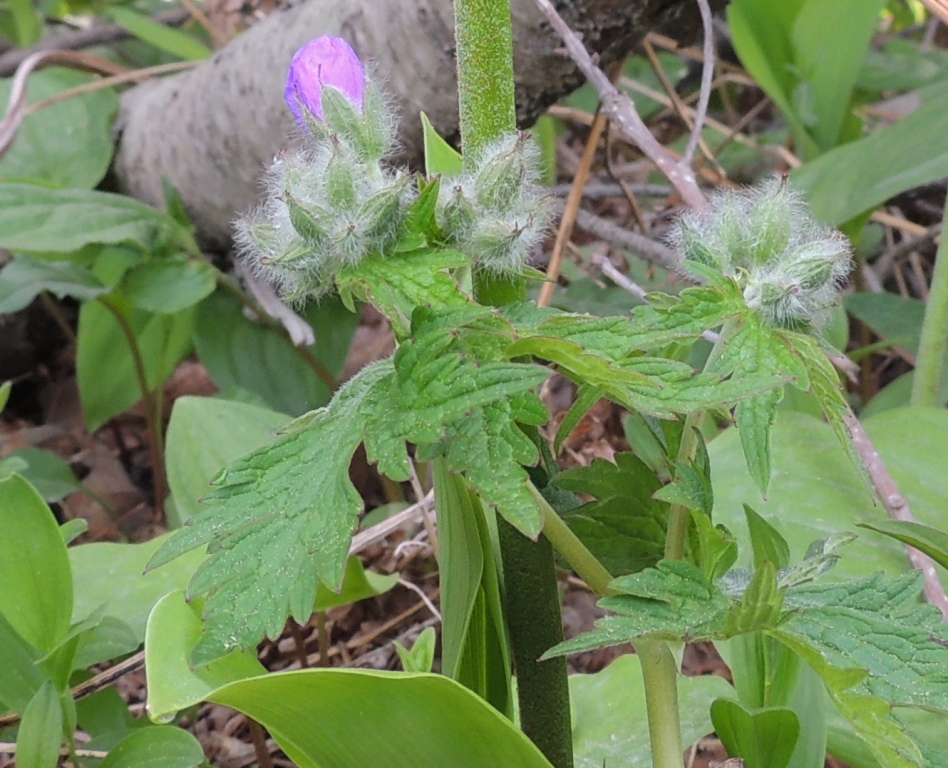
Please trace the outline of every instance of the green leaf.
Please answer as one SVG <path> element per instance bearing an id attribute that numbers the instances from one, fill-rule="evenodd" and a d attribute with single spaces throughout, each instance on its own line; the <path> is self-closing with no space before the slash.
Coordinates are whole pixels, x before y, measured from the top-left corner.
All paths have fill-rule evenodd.
<path id="1" fill-rule="evenodd" d="M 838 669 L 857 668 L 868 670 L 869 675 L 856 685 L 854 692 L 878 696 L 894 706 L 915 706 L 948 711 L 948 678 L 943 674 L 948 664 L 948 647 L 937 640 L 944 633 L 936 608 L 918 603 L 921 576 L 909 574 L 888 581 L 879 575 L 844 583 L 803 585 L 786 590 L 785 607 L 795 610 L 777 631 L 778 640 L 793 636 L 818 651 L 826 663 Z"/>
<path id="2" fill-rule="evenodd" d="M 82 488 L 69 464 L 58 455 L 48 450 L 31 447 L 27 447 L 11 452 L 7 458 L 15 457 L 24 461 L 25 465 L 18 473 L 37 490 L 46 502 L 53 503 Z"/>
<path id="3" fill-rule="evenodd" d="M 873 130 L 866 137 L 837 148 L 802 166 L 791 174 L 792 185 L 805 193 L 813 211 L 822 221 L 837 225 L 849 221 L 904 191 L 944 178 L 948 173 L 948 147 L 943 140 L 942 127 L 948 119 L 948 91 L 943 88 L 932 88 L 921 92 L 922 106 L 913 113 L 889 126 Z"/>
<path id="4" fill-rule="evenodd" d="M 224 466 L 245 454 L 271 442 L 277 430 L 289 421 L 289 417 L 284 414 L 250 405 L 214 398 L 185 396 L 176 400 L 169 421 L 166 440 L 166 462 L 168 478 L 179 518 L 177 527 L 185 520 L 198 514 L 204 509 L 199 500 L 211 491 L 210 482 Z"/>
<path id="5" fill-rule="evenodd" d="M 105 616 L 94 626 L 79 635 L 79 645 L 72 663 L 73 669 L 85 669 L 108 660 L 119 658 L 136 650 L 140 644 L 141 640 L 130 626 L 123 621 L 111 616 Z"/>
<path id="6" fill-rule="evenodd" d="M 854 293 L 844 298 L 844 305 L 851 314 L 874 331 L 888 344 L 901 346 L 912 355 L 916 355 L 918 351 L 921 328 L 925 312 L 926 303 L 920 300 L 887 293 L 866 293 Z"/>
<path id="7" fill-rule="evenodd" d="M 77 359 L 77 379 L 88 428 L 94 431 L 106 421 L 141 400 L 143 395 L 128 341 L 114 315 L 98 302 L 89 302 L 80 307 L 78 330 Z M 176 315 L 155 315 L 122 306 L 118 309 L 133 333 L 140 351 L 149 389 L 154 390 L 167 380 L 181 361 L 190 353 L 193 311 L 187 310 Z"/>
<path id="8" fill-rule="evenodd" d="M 720 353 L 709 367 L 710 371 L 728 375 L 737 380 L 759 376 L 764 373 L 785 377 L 787 381 L 802 390 L 807 390 L 811 384 L 805 362 L 800 358 L 791 342 L 804 346 L 806 337 L 790 336 L 767 325 L 757 313 L 748 312 L 727 339 L 727 343 L 717 346 Z M 748 468 L 762 493 L 766 494 L 771 474 L 771 449 L 770 436 L 777 405 L 783 397 L 783 388 L 777 388 L 742 401 L 735 410 L 735 420 L 740 433 Z"/>
<path id="9" fill-rule="evenodd" d="M 16 256 L 0 272 L 0 313 L 14 313 L 26 307 L 44 290 L 63 298 L 67 296 L 83 301 L 93 299 L 109 291 L 91 271 L 79 265 L 66 262 L 49 262 L 37 260 L 21 254 Z"/>
<path id="10" fill-rule="evenodd" d="M 123 6 L 110 6 L 106 12 L 114 21 L 139 39 L 181 59 L 194 61 L 210 58 L 213 52 L 193 36 L 183 31 L 166 26 Z"/>
<path id="11" fill-rule="evenodd" d="M 92 189 L 100 182 L 108 169 L 113 153 L 112 121 L 118 106 L 117 94 L 111 89 L 97 89 L 48 106 L 38 113 L 25 117 L 12 145 L 0 160 L 0 181 L 35 181 L 49 186 Z M 51 68 L 31 73 L 28 82 L 28 103 L 34 104 L 69 89 L 88 84 L 93 81 L 89 75 L 61 68 Z M 8 103 L 12 79 L 0 80 L 0 102 Z"/>
<path id="12" fill-rule="evenodd" d="M 63 740 L 63 714 L 57 691 L 51 682 L 47 681 L 42 685 L 25 710 L 17 736 L 17 747 L 16 764 L 21 768 L 55 768 L 58 763 L 60 746 Z"/>
<path id="13" fill-rule="evenodd" d="M 0 613 L 0 645 L 3 649 L 4 663 L 0 665 L 0 706 L 22 714 L 39 689 L 48 678 L 41 672 L 37 663 L 42 655 L 38 649 L 28 643 L 14 628 L 2 613 Z"/>
<path id="14" fill-rule="evenodd" d="M 662 639 L 695 642 L 723 637 L 727 617 L 733 602 L 708 581 L 700 569 L 688 562 L 662 560 L 658 566 L 614 580 L 610 586 L 617 594 L 601 599 L 598 605 L 613 613 L 596 622 L 596 629 L 560 644 L 546 653 L 542 659 L 625 643 L 646 636 Z"/>
<path id="15" fill-rule="evenodd" d="M 808 0 L 795 21 L 791 34 L 794 48 L 794 69 L 801 82 L 809 88 L 813 95 L 813 110 L 820 118 L 810 128 L 814 138 L 823 151 L 852 138 L 853 128 L 846 123 L 851 117 L 853 89 L 886 0 L 859 3 L 858 7 Z M 822 45 L 828 35 L 836 42 L 831 46 Z"/>
<path id="16" fill-rule="evenodd" d="M 410 650 L 406 648 L 396 640 L 394 644 L 405 672 L 416 673 L 431 673 L 434 659 L 437 634 L 434 628 L 429 626 L 421 632 Z"/>
<path id="17" fill-rule="evenodd" d="M 528 487 L 528 476 L 522 465 L 535 466 L 540 458 L 535 444 L 517 426 L 512 406 L 507 399 L 499 398 L 494 402 L 485 404 L 446 429 L 447 448 L 446 461 L 455 471 L 462 472 L 484 502 L 493 507 L 508 521 L 527 536 L 536 537 L 542 528 L 541 514 Z M 547 379 L 548 371 L 539 368 L 531 383 Z"/>
<path id="18" fill-rule="evenodd" d="M 273 674 L 229 684 L 208 697 L 214 702 L 240 710 L 263 725 L 292 760 L 302 766 L 332 765 L 336 768 L 363 768 L 368 765 L 384 765 L 390 768 L 416 768 L 421 765 L 479 768 L 486 766 L 515 766 L 519 768 L 551 768 L 549 763 L 536 748 L 508 719 L 461 685 L 443 676 L 354 670 L 305 670 L 297 672 Z"/>
<path id="19" fill-rule="evenodd" d="M 783 594 L 778 588 L 776 569 L 770 561 L 766 560 L 755 571 L 741 597 L 740 601 L 733 604 L 726 615 L 724 634 L 729 637 L 775 626 L 780 622 L 783 602 Z"/>
<path id="20" fill-rule="evenodd" d="M 562 445 L 579 425 L 584 417 L 589 411 L 603 396 L 602 390 L 586 385 L 581 385 L 577 390 L 574 401 L 566 415 L 562 419 L 557 430 L 553 446 L 553 454 L 559 454 Z"/>
<path id="21" fill-rule="evenodd" d="M 829 424 L 806 414 L 782 412 L 774 425 L 774 476 L 766 502 L 760 500 L 758 488 L 744 470 L 745 462 L 737 430 L 727 430 L 708 445 L 715 496 L 714 520 L 725 525 L 740 542 L 749 540 L 743 505 L 749 502 L 788 542 L 794 560 L 800 558 L 811 542 L 851 528 L 857 519 L 884 517 L 884 511 L 874 506 Z M 937 525 L 943 514 L 939 494 L 948 494 L 948 483 L 939 482 L 942 440 L 948 440 L 948 420 L 931 410 L 932 418 L 908 419 L 906 410 L 895 411 L 886 436 L 872 429 L 873 419 L 865 424 L 888 466 L 897 460 L 896 481 L 908 496 L 914 513 L 922 521 Z M 894 541 L 870 541 L 862 537 L 849 547 L 838 567 L 838 573 L 847 576 L 866 576 L 880 569 L 892 574 L 903 572 L 909 567 L 903 551 Z M 888 435 L 900 435 L 905 432 L 898 445 L 887 447 Z M 901 450 L 910 450 L 903 460 Z"/>
<path id="22" fill-rule="evenodd" d="M 25 479 L 15 475 L 0 481 L 0 528 L 3 532 L 0 542 L 0 582 L 5 586 L 0 592 L 0 611 L 25 640 L 43 652 L 53 651 L 69 630 L 73 599 L 73 584 L 66 547 L 51 511 L 37 492 Z"/>
<path id="23" fill-rule="evenodd" d="M 105 734 L 113 735 L 126 732 L 132 727 L 133 719 L 128 709 L 128 705 L 113 685 L 112 687 L 107 687 L 76 701 L 76 715 L 79 726 L 94 739 Z"/>
<path id="24" fill-rule="evenodd" d="M 571 675 L 569 680 L 573 728 L 573 741 L 576 767 L 582 768 L 652 768 L 645 692 L 639 659 L 632 655 L 622 655 L 596 674 Z M 681 736 L 684 744 L 693 744 L 713 730 L 709 714 L 712 701 L 733 691 L 723 678 L 713 675 L 703 675 L 696 677 L 679 676 L 678 681 L 678 701 L 681 718 Z"/>
<path id="25" fill-rule="evenodd" d="M 151 250 L 157 241 L 168 240 L 179 244 L 188 251 L 195 251 L 190 233 L 165 214 L 152 207 L 122 195 L 75 189 L 53 189 L 43 186 L 21 183 L 1 183 L 0 188 L 0 246 L 10 250 L 37 253 L 70 253 L 90 244 L 133 243 L 145 250 Z"/>
<path id="26" fill-rule="evenodd" d="M 899 521 L 890 520 L 868 523 L 856 523 L 860 527 L 865 528 L 898 540 L 923 552 L 944 568 L 948 568 L 948 535 L 943 531 L 912 521 Z"/>
<path id="27" fill-rule="evenodd" d="M 782 636 L 777 632 L 769 633 L 800 655 L 822 679 L 827 691 L 840 714 L 847 720 L 855 733 L 868 747 L 872 754 L 882 766 L 897 768 L 916 768 L 923 765 L 921 754 L 918 747 L 900 724 L 892 718 L 890 705 L 878 697 L 853 693 L 848 690 L 865 677 L 865 671 L 853 668 L 838 669 L 828 665 L 820 654 L 804 642 L 800 642 L 792 636 Z"/>
<path id="28" fill-rule="evenodd" d="M 201 553 L 193 552 L 181 557 L 158 572 L 144 573 L 146 563 L 170 535 L 164 535 L 140 544 L 123 544 L 107 542 L 97 542 L 71 547 L 68 551 L 70 558 L 75 586 L 74 622 L 84 620 L 97 610 L 104 607 L 104 619 L 113 618 L 127 624 L 132 630 L 140 644 L 144 638 L 146 621 L 154 605 L 168 592 L 185 588 L 203 558 Z"/>
<path id="29" fill-rule="evenodd" d="M 186 603 L 183 590 L 170 592 L 159 600 L 149 616 L 145 640 L 146 672 L 149 682 L 147 707 L 149 716 L 158 721 L 169 721 L 178 711 L 186 709 L 207 698 L 218 688 L 228 683 L 266 673 L 257 659 L 254 648 L 248 651 L 234 651 L 206 665 L 190 666 L 189 654 L 202 635 L 201 601 Z"/>
<path id="30" fill-rule="evenodd" d="M 513 315 L 519 335 L 526 337 L 539 336 L 567 340 L 613 360 L 619 360 L 636 350 L 659 350 L 677 341 L 689 341 L 697 338 L 706 330 L 717 328 L 730 318 L 746 313 L 746 304 L 734 281 L 727 281 L 720 286 L 693 287 L 683 290 L 677 298 L 661 294 L 649 294 L 652 304 L 636 307 L 632 317 L 611 317 L 601 318 L 588 315 L 567 314 L 546 310 L 524 318 Z"/>
<path id="31" fill-rule="evenodd" d="M 314 610 L 319 611 L 325 611 L 337 606 L 348 605 L 362 600 L 380 595 L 392 589 L 399 579 L 399 574 L 381 574 L 365 569 L 358 557 L 350 556 L 347 561 L 341 590 L 337 593 L 329 590 L 326 586 L 320 583 L 317 588 Z"/>
<path id="32" fill-rule="evenodd" d="M 818 150 L 793 104 L 793 97 L 797 84 L 793 66 L 795 53 L 791 37 L 792 28 L 807 0 L 790 0 L 772 8 L 754 0 L 740 0 L 729 5 L 728 20 L 736 50 L 743 64 L 768 95 L 778 106 L 790 124 L 801 150 L 807 155 L 814 155 Z"/>
<path id="33" fill-rule="evenodd" d="M 447 270 L 468 265 L 470 260 L 459 252 L 443 249 L 420 249 L 388 258 L 382 255 L 374 255 L 364 260 L 357 266 L 342 271 L 336 278 L 341 297 L 347 306 L 351 306 L 353 297 L 374 304 L 391 322 L 397 336 L 404 337 L 410 329 L 412 314 L 416 307 L 429 305 L 438 308 L 470 306 L 470 300 L 461 292 L 455 279 Z"/>
<path id="34" fill-rule="evenodd" d="M 221 391 L 241 390 L 258 396 L 270 408 L 295 417 L 327 403 L 332 394 L 325 385 L 283 335 L 246 318 L 238 302 L 218 290 L 198 306 L 195 317 L 194 341 L 198 356 Z M 339 300 L 332 298 L 308 306 L 301 315 L 313 327 L 316 338 L 315 347 L 309 350 L 331 375 L 339 376 L 359 321 L 359 314 L 345 311 Z"/>
<path id="35" fill-rule="evenodd" d="M 689 532 L 692 556 L 696 563 L 708 579 L 715 581 L 729 571 L 737 560 L 738 554 L 737 544 L 730 532 L 725 526 L 712 524 L 710 515 L 702 510 L 694 509 L 690 511 L 693 524 L 693 532 Z"/>
<path id="36" fill-rule="evenodd" d="M 108 755 L 101 763 L 101 768 L 128 768 L 132 766 L 139 768 L 194 768 L 204 763 L 204 751 L 197 739 L 187 731 L 174 726 L 154 726 L 133 731 L 109 751 Z"/>
<path id="37" fill-rule="evenodd" d="M 208 263 L 200 260 L 170 259 L 154 259 L 133 268 L 125 274 L 121 288 L 123 294 L 134 307 L 159 314 L 173 315 L 198 303 L 214 291 L 216 284 L 216 274 L 214 268 Z"/>
<path id="38" fill-rule="evenodd" d="M 750 540 L 754 556 L 754 570 L 760 568 L 764 562 L 770 562 L 778 570 L 785 568 L 789 565 L 790 559 L 789 547 L 786 541 L 774 527 L 747 504 L 744 504 L 744 511 L 750 536 Z"/>
<path id="39" fill-rule="evenodd" d="M 207 631 L 193 653 L 194 664 L 210 662 L 235 648 L 253 648 L 263 636 L 278 637 L 289 614 L 305 623 L 313 611 L 318 578 L 333 590 L 341 587 L 351 534 L 364 503 L 347 475 L 352 456 L 362 439 L 366 416 L 359 411 L 366 397 L 392 374 L 390 362 L 368 367 L 341 389 L 330 405 L 306 417 L 306 427 L 292 431 L 230 465 L 213 481 L 218 487 L 205 499 L 207 508 L 176 534 L 151 559 L 148 569 L 155 568 L 200 545 L 209 544 L 210 557 L 193 577 L 188 596 L 208 594 L 205 616 Z"/>
<path id="40" fill-rule="evenodd" d="M 599 388 L 617 402 L 633 410 L 668 419 L 678 413 L 687 413 L 733 403 L 786 383 L 787 376 L 765 374 L 729 380 L 710 374 L 696 374 L 689 365 L 665 358 L 637 357 L 616 363 L 591 351 L 600 351 L 591 342 L 589 350 L 572 340 L 554 338 L 534 337 L 521 339 L 507 348 L 509 356 L 532 355 L 555 363 L 563 373 L 579 383 Z"/>
<path id="41" fill-rule="evenodd" d="M 573 492 L 593 496 L 595 500 L 568 511 L 562 516 L 569 526 L 611 574 L 627 574 L 654 565 L 663 557 L 668 504 L 654 500 L 653 495 L 663 485 L 645 465 L 630 452 L 616 453 L 615 463 L 596 458 L 590 466 L 568 470 L 557 474 L 553 479 L 553 485 Z"/>
<path id="42" fill-rule="evenodd" d="M 457 176 L 463 171 L 461 155 L 442 138 L 432 126 L 427 115 L 423 111 L 420 116 L 422 125 L 424 141 L 425 165 L 427 176 L 434 176 L 440 174 L 447 176 Z"/>
<path id="43" fill-rule="evenodd" d="M 442 567 L 442 671 L 492 704 L 500 712 L 508 713 L 512 706 L 510 651 L 493 547 L 483 506 L 462 477 L 451 474 L 442 458 L 433 462 L 434 483 Z"/>
<path id="44" fill-rule="evenodd" d="M 711 716 L 715 731 L 727 750 L 729 756 L 742 758 L 747 768 L 787 768 L 800 734 L 800 722 L 793 710 L 782 707 L 773 707 L 750 710 L 730 699 L 717 699 L 711 706 Z"/>

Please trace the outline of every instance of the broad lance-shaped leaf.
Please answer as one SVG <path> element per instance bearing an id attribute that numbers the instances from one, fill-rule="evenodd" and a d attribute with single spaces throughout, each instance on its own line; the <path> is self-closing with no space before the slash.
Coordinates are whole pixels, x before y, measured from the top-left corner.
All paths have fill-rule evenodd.
<path id="1" fill-rule="evenodd" d="M 337 591 L 343 577 L 351 533 L 364 503 L 347 476 L 352 456 L 364 436 L 365 421 L 358 409 L 371 390 L 393 374 L 390 361 L 366 369 L 343 388 L 330 405 L 305 418 L 305 424 L 230 465 L 215 480 L 217 487 L 205 500 L 208 510 L 195 517 L 163 545 L 148 564 L 150 570 L 202 544 L 208 544 L 209 558 L 195 575 L 188 589 L 189 597 L 208 595 L 205 609 L 206 631 L 191 655 L 193 664 L 207 663 L 236 648 L 254 647 L 265 635 L 277 638 L 290 614 L 304 622 L 311 615 L 319 581 Z"/>

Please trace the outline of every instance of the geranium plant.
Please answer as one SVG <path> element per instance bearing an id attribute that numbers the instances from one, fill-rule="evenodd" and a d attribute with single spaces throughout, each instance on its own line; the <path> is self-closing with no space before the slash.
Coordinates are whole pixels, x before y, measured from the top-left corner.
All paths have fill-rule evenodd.
<path id="1" fill-rule="evenodd" d="M 752 704 L 717 704 L 716 724 L 740 750 L 757 737 L 757 708 L 771 707 L 779 720 L 788 762 L 798 748 L 812 762 L 820 728 L 802 730 L 798 691 L 822 699 L 821 685 L 884 766 L 920 764 L 920 750 L 891 713 L 890 704 L 948 709 L 948 689 L 936 672 L 948 663 L 935 615 L 915 602 L 915 577 L 830 584 L 814 583 L 839 557 L 840 538 L 817 542 L 802 563 L 792 564 L 777 530 L 748 508 L 754 568 L 736 570 L 737 543 L 714 521 L 703 415 L 735 410 L 749 470 L 763 492 L 771 479 L 770 428 L 785 387 L 812 392 L 852 458 L 846 403 L 818 330 L 849 268 L 849 247 L 842 235 L 815 223 L 786 181 L 774 180 L 755 190 L 723 194 L 680 218 L 676 231 L 682 271 L 699 284 L 673 296 L 657 296 L 627 317 L 602 318 L 547 309 L 525 300 L 525 283 L 536 276 L 527 261 L 552 220 L 529 138 L 515 127 L 509 13 L 506 0 L 476 3 L 457 0 L 458 52 L 463 159 L 428 129 L 427 176 L 415 177 L 387 166 L 396 123 L 380 90 L 345 40 L 319 37 L 293 58 L 284 94 L 300 130 L 297 142 L 273 161 L 265 203 L 237 226 L 243 257 L 294 302 L 338 292 L 349 307 L 369 301 L 390 321 L 399 345 L 392 358 L 369 365 L 337 391 L 331 403 L 290 423 L 273 443 L 231 464 L 217 476 L 203 511 L 157 551 L 151 569 L 205 544 L 209 556 L 190 584 L 188 598 L 203 602 L 203 625 L 186 656 L 208 697 L 237 706 L 267 723 L 290 755 L 313 764 L 357 765 L 354 751 L 339 759 L 329 732 L 305 746 L 263 701 L 274 692 L 308 684 L 344 709 L 351 695 L 370 695 L 360 675 L 321 670 L 304 679 L 276 675 L 215 689 L 227 675 L 205 673 L 281 632 L 288 617 L 308 621 L 320 586 L 339 590 L 362 502 L 347 473 L 360 444 L 380 472 L 397 483 L 411 479 L 416 464 L 430 462 L 441 538 L 443 672 L 492 706 L 492 717 L 514 717 L 511 671 L 516 670 L 519 724 L 544 757 L 506 730 L 492 730 L 495 746 L 514 744 L 503 765 L 573 765 L 565 653 L 630 641 L 642 661 L 655 768 L 680 767 L 682 750 L 677 700 L 678 648 L 683 641 L 745 638 L 745 690 L 765 685 L 769 695 Z M 556 447 L 594 403 L 607 397 L 643 419 L 653 450 L 619 455 L 615 467 L 560 472 L 543 429 L 550 419 L 536 389 L 555 372 L 573 382 L 577 398 L 553 442 Z M 603 502 L 622 484 L 642 490 L 658 538 L 634 540 L 609 563 L 566 524 L 561 514 L 578 503 L 573 493 L 596 487 Z M 598 593 L 610 614 L 596 631 L 562 644 L 554 550 Z M 429 677 L 415 673 L 374 682 L 379 697 L 392 684 L 421 712 L 434 701 Z M 671 345 L 689 344 L 704 335 L 716 341 L 702 372 L 666 354 Z M 746 672 L 754 655 L 774 662 Z"/>

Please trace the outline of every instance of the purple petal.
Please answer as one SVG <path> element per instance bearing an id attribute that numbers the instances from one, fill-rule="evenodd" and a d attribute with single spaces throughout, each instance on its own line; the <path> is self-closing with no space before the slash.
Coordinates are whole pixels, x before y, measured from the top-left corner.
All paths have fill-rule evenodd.
<path id="1" fill-rule="evenodd" d="M 342 92 L 357 109 L 362 110 L 365 85 L 365 70 L 357 55 L 345 40 L 337 37 L 323 36 L 310 41 L 298 50 L 291 61 L 284 96 L 288 106 L 299 124 L 305 128 L 301 107 L 301 103 L 318 121 L 324 119 L 321 100 L 323 86 L 332 86 Z"/>

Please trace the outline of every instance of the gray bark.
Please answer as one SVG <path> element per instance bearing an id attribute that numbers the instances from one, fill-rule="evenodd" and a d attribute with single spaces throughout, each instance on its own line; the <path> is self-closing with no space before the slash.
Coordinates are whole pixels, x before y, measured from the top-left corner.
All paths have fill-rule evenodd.
<path id="1" fill-rule="evenodd" d="M 133 88 L 124 95 L 117 125 L 120 139 L 114 168 L 120 187 L 132 196 L 157 206 L 163 205 L 162 176 L 176 188 L 197 227 L 200 242 L 212 249 L 228 247 L 233 219 L 253 205 L 261 192 L 258 179 L 278 150 L 292 138 L 293 124 L 282 98 L 286 69 L 294 51 L 308 40 L 323 34 L 343 35 L 363 59 L 374 62 L 374 71 L 398 105 L 402 114 L 399 162 L 416 162 L 421 150 L 419 111 L 425 111 L 441 134 L 456 141 L 458 128 L 452 6 L 450 0 L 306 0 L 276 11 L 193 70 Z M 685 40 L 692 40 L 700 24 L 694 0 L 560 0 L 554 4 L 605 65 L 625 55 L 650 30 Z M 531 0 L 513 0 L 518 119 L 529 126 L 547 107 L 582 82 L 573 64 L 559 53 L 560 44 Z"/>

